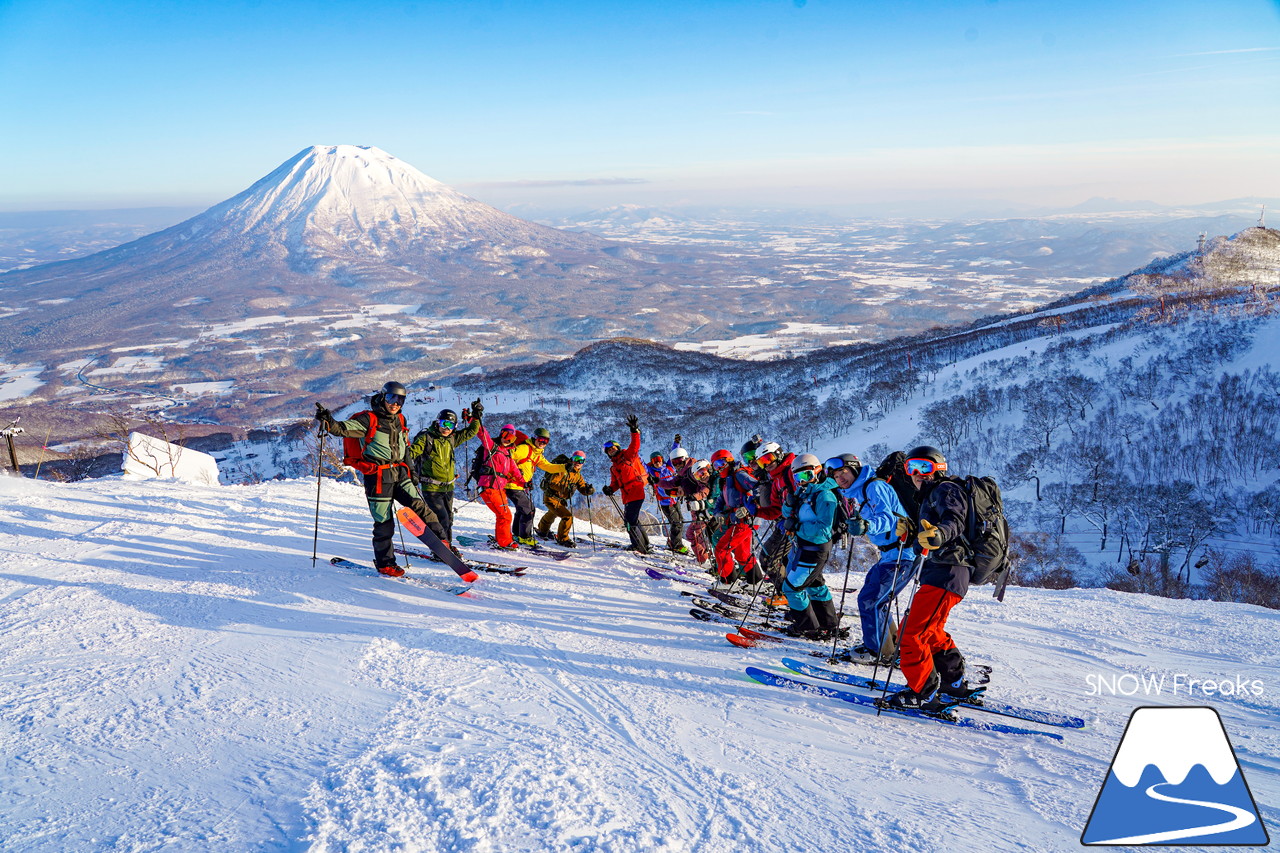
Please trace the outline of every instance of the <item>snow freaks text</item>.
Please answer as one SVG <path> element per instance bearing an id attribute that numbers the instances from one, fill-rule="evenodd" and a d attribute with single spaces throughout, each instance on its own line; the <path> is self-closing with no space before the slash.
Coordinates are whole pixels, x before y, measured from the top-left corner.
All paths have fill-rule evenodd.
<path id="1" fill-rule="evenodd" d="M 1261 679 L 1250 679 L 1238 674 L 1233 679 L 1227 678 L 1218 679 L 1193 676 L 1184 673 L 1166 674 L 1125 674 L 1092 674 L 1085 676 L 1089 695 L 1133 696 L 1138 695 L 1152 696 L 1177 695 L 1201 697 L 1245 695 L 1259 697 L 1265 693 L 1265 685 Z"/>

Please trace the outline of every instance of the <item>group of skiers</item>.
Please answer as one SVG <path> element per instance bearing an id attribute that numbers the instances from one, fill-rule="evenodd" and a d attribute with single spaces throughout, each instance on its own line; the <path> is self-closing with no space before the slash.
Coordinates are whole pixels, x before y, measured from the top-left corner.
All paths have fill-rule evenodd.
<path id="1" fill-rule="evenodd" d="M 827 458 L 786 452 L 780 445 L 754 436 L 735 454 L 719 448 L 704 460 L 693 458 L 677 434 L 668 454 L 656 450 L 643 462 L 639 421 L 633 414 L 626 419 L 630 442 L 605 441 L 602 448 L 611 466 L 605 496 L 618 496 L 632 551 L 647 555 L 652 549 L 640 512 L 651 490 L 667 527 L 667 548 L 678 554 L 690 553 L 726 585 L 741 581 L 759 588 L 767 578 L 777 596 L 771 603 L 787 605 L 788 633 L 816 640 L 846 635 L 823 573 L 834 545 L 844 536 L 865 536 L 881 553 L 868 570 L 857 598 L 862 641 L 848 652 L 852 660 L 891 662 L 895 653 L 909 686 L 889 698 L 893 706 L 931 711 L 944 709 L 973 691 L 965 677 L 965 661 L 945 627 L 950 611 L 964 597 L 978 565 L 971 521 L 972 488 L 947 475 L 947 460 L 939 449 L 927 445 L 893 453 L 874 469 L 849 452 Z M 410 507 L 455 554 L 452 532 L 457 447 L 475 437 L 481 441 L 473 468 L 481 499 L 495 515 L 494 548 L 508 550 L 535 545 L 532 488 L 535 468 L 544 471 L 543 494 L 546 507 L 536 534 L 573 548 L 571 497 L 595 493 L 581 473 L 587 454 L 580 450 L 548 460 L 549 431 L 539 426 L 531 436 L 506 423 L 493 438 L 482 422 L 484 408 L 478 399 L 461 416 L 446 408 L 410 442 L 402 409 L 407 392 L 401 384 L 389 381 L 372 399 L 370 409 L 339 423 L 320 403 L 315 414 L 325 432 L 344 438 L 344 462 L 362 472 L 373 523 L 373 547 L 377 571 L 399 576 L 392 544 L 395 502 Z M 920 583 L 893 647 L 890 612 L 895 597 L 916 577 Z"/>

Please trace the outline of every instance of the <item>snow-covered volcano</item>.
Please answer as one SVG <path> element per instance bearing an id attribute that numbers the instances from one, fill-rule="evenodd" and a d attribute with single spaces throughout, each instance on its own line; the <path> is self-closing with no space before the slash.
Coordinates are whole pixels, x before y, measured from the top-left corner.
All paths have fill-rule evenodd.
<path id="1" fill-rule="evenodd" d="M 297 258 L 324 255 L 339 257 L 349 252 L 403 262 L 411 268 L 420 266 L 423 259 L 483 243 L 497 253 L 538 255 L 554 249 L 597 249 L 600 241 L 585 235 L 563 232 L 516 218 L 464 195 L 376 147 L 341 145 L 306 148 L 243 192 L 174 229 L 177 239 L 198 237 L 202 232 L 220 236 L 251 235 L 254 243 L 276 242 Z"/>
<path id="2" fill-rule="evenodd" d="M 343 378 L 393 362 L 414 362 L 417 375 L 494 351 L 491 338 L 453 352 L 459 335 L 427 340 L 456 318 L 477 318 L 513 326 L 505 340 L 537 339 L 557 349 L 568 349 L 599 333 L 592 323 L 562 331 L 555 324 L 605 290 L 630 290 L 619 299 L 644 302 L 647 285 L 679 278 L 663 266 L 620 258 L 615 246 L 593 235 L 568 232 L 522 220 L 468 197 L 378 148 L 337 145 L 308 147 L 235 196 L 180 224 L 94 255 L 0 275 L 0 360 L 47 365 L 83 365 L 90 357 L 109 364 L 110 352 L 125 345 L 135 351 L 149 350 L 181 370 L 150 378 L 167 382 L 190 381 L 230 371 L 249 378 L 261 373 L 264 352 L 280 353 L 269 382 L 280 389 L 279 368 L 300 359 L 324 363 L 289 372 L 294 387 L 319 376 Z M 391 312 L 398 318 L 383 330 L 366 318 Z M 231 335 L 239 338 L 231 347 L 217 343 Z M 357 330 L 333 337 L 325 329 Z M 350 352 L 333 353 L 338 345 L 352 345 Z"/>

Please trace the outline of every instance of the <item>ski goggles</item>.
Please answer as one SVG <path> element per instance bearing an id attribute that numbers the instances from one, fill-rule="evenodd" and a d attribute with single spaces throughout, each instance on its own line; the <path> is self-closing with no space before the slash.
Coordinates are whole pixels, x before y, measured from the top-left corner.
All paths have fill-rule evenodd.
<path id="1" fill-rule="evenodd" d="M 768 452 L 754 458 L 755 464 L 761 467 L 765 467 L 776 462 L 778 457 L 776 453 L 772 452 Z"/>
<path id="2" fill-rule="evenodd" d="M 538 437 L 533 440 L 533 444 L 540 446 L 546 446 L 549 442 L 549 438 Z"/>
<path id="3" fill-rule="evenodd" d="M 583 455 L 574 454 L 570 459 L 571 464 L 579 465 L 584 464 L 585 460 L 585 456 Z"/>
<path id="4" fill-rule="evenodd" d="M 385 403 L 388 405 L 403 405 L 406 396 L 402 395 L 389 394 L 384 397 Z"/>
<path id="5" fill-rule="evenodd" d="M 724 467 L 728 464 L 729 460 L 725 459 L 717 459 L 711 463 L 713 468 L 718 471 Z"/>
<path id="6" fill-rule="evenodd" d="M 456 422 L 448 419 L 442 419 L 437 422 L 441 429 L 452 430 L 456 428 Z"/>
<path id="7" fill-rule="evenodd" d="M 742 453 L 743 458 L 749 463 L 756 462 L 756 452 L 753 450 L 747 450 Z"/>
<path id="8" fill-rule="evenodd" d="M 933 460 L 925 458 L 914 458 L 905 460 L 904 467 L 905 473 L 910 476 L 927 476 L 936 472 L 945 471 L 946 467 L 945 463 L 938 464 Z"/>
<path id="9" fill-rule="evenodd" d="M 794 472 L 794 476 L 797 482 L 803 485 L 812 482 L 817 478 L 818 472 L 817 468 L 805 468 Z"/>

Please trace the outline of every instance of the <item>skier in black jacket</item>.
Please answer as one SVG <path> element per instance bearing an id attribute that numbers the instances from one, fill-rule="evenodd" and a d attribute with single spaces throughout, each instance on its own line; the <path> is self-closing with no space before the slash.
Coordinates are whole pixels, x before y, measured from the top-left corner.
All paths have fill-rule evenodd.
<path id="1" fill-rule="evenodd" d="M 974 691 L 965 680 L 965 661 L 945 627 L 950 611 L 968 592 L 973 555 L 965 536 L 970 499 L 961 481 L 946 477 L 947 462 L 941 451 L 928 445 L 912 449 L 907 455 L 903 468 L 916 487 L 920 502 L 917 542 L 927 555 L 920 573 L 920 587 L 912 603 L 900 637 L 900 665 L 909 687 L 891 696 L 888 702 L 895 707 L 931 711 L 943 710 Z"/>

